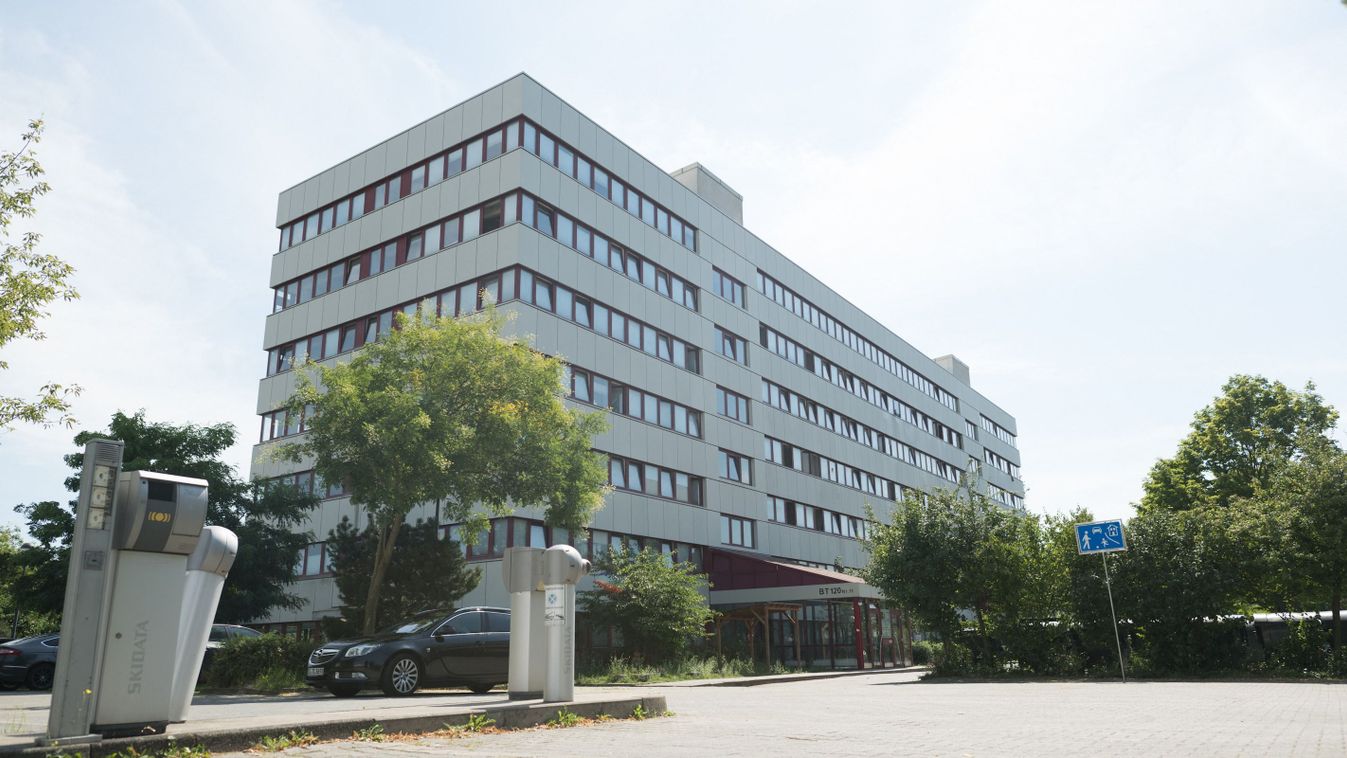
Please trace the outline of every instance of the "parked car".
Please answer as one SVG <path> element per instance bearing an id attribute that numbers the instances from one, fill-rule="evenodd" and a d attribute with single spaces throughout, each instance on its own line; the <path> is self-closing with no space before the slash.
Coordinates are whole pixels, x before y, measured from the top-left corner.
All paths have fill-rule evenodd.
<path id="1" fill-rule="evenodd" d="M 337 697 L 352 697 L 363 689 L 378 687 L 388 696 L 407 696 L 424 687 L 466 687 L 476 693 L 483 693 L 508 680 L 509 609 L 491 607 L 472 607 L 450 611 L 428 611 L 386 628 L 370 637 L 325 643 L 310 654 L 305 682 L 316 688 L 324 688 Z"/>
<path id="2" fill-rule="evenodd" d="M 50 633 L 22 638 L 0 645 L 0 688 L 9 689 L 25 686 L 32 690 L 49 690 L 52 685 L 60 635 Z"/>
<path id="3" fill-rule="evenodd" d="M 227 624 L 213 624 L 206 646 L 202 667 L 203 671 L 210 665 L 214 651 L 221 647 L 229 639 L 261 636 L 261 632 L 244 626 Z"/>

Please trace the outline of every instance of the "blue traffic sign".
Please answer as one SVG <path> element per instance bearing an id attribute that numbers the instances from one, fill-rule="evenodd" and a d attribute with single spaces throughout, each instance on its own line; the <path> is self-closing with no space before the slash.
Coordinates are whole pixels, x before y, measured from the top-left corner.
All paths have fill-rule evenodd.
<path id="1" fill-rule="evenodd" d="M 1075 529 L 1078 554 L 1089 554 L 1125 551 L 1127 547 L 1120 519 L 1076 524 Z"/>

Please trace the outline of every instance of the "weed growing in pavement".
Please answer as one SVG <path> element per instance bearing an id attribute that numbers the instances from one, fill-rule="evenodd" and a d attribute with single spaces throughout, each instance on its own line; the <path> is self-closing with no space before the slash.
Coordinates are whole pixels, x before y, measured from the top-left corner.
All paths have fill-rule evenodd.
<path id="1" fill-rule="evenodd" d="M 484 731 L 487 728 L 492 726 L 496 723 L 494 719 L 487 718 L 485 714 L 473 714 L 469 716 L 468 722 L 463 726 L 464 731 L 476 733 Z"/>
<path id="2" fill-rule="evenodd" d="M 384 742 L 386 737 L 382 724 L 375 723 L 365 728 L 356 730 L 352 734 L 352 740 L 357 741 Z"/>
<path id="3" fill-rule="evenodd" d="M 108 755 L 107 758 L 210 758 L 211 754 L 209 750 L 201 745 L 188 746 L 179 745 L 171 741 L 169 745 L 162 749 L 142 752 L 133 747 L 129 747 L 124 750 L 118 751 Z"/>
<path id="4" fill-rule="evenodd" d="M 648 715 L 642 703 L 637 703 L 633 709 L 630 717 L 635 720 L 645 720 L 648 716 Z"/>
<path id="5" fill-rule="evenodd" d="M 252 750 L 258 752 L 275 752 L 294 747 L 304 747 L 316 744 L 319 740 L 315 735 L 307 731 L 292 730 L 288 733 L 276 736 L 264 736 L 258 743 L 253 746 Z"/>
<path id="6" fill-rule="evenodd" d="M 551 728 L 566 728 L 575 726 L 581 723 L 581 719 L 578 715 L 562 707 L 556 714 L 554 718 L 546 722 L 546 725 Z"/>

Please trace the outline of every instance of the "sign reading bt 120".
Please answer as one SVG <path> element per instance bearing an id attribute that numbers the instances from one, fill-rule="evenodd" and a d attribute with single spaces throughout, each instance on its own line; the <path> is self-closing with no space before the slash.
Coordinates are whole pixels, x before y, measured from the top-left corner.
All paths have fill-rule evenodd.
<path id="1" fill-rule="evenodd" d="M 1127 547 L 1120 519 L 1076 524 L 1075 530 L 1078 554 L 1092 554 L 1125 551 Z"/>

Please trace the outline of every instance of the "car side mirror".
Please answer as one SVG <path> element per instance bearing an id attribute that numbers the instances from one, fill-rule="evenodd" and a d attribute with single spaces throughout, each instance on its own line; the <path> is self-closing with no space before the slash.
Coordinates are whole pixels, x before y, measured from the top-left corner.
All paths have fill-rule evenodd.
<path id="1" fill-rule="evenodd" d="M 437 633 L 434 635 L 434 639 L 438 642 L 443 642 L 444 640 L 444 635 L 441 633 Z"/>

